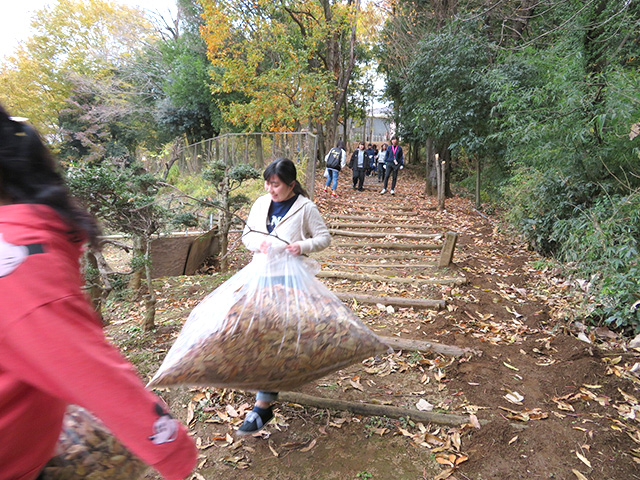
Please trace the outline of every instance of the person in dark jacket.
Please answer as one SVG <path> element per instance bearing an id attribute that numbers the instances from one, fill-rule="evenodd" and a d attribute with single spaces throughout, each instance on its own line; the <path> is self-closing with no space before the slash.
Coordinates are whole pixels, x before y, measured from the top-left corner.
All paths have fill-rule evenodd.
<path id="1" fill-rule="evenodd" d="M 391 195 L 395 195 L 395 190 L 397 179 L 398 171 L 402 169 L 404 165 L 402 148 L 398 144 L 398 139 L 395 135 L 391 140 L 391 145 L 388 146 L 385 158 L 385 165 L 386 169 L 385 173 L 383 190 L 379 193 L 384 194 L 387 190 L 389 177 L 392 176 Z"/>
<path id="2" fill-rule="evenodd" d="M 369 160 L 366 170 L 366 174 L 368 177 L 371 173 L 371 172 L 375 170 L 375 157 L 376 153 L 374 149 L 372 144 L 370 143 L 367 148 L 366 150 Z"/>
<path id="3" fill-rule="evenodd" d="M 331 186 L 331 192 L 333 197 L 337 197 L 337 189 L 339 172 L 346 166 L 346 152 L 344 149 L 344 142 L 340 140 L 336 143 L 336 147 L 330 150 L 325 157 L 326 168 L 327 172 L 327 180 L 324 189 L 326 193 Z"/>
<path id="4" fill-rule="evenodd" d="M 360 142 L 357 150 L 354 151 L 349 162 L 349 166 L 353 172 L 353 188 L 363 192 L 363 187 L 366 169 L 370 163 L 370 159 L 369 155 L 366 151 L 364 142 Z"/>

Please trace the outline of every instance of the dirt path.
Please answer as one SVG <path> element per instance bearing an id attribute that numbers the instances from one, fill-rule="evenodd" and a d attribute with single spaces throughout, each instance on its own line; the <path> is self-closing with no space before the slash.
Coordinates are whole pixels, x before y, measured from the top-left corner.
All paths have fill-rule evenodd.
<path id="1" fill-rule="evenodd" d="M 459 198 L 448 200 L 446 212 L 436 212 L 434 199 L 420 196 L 421 184 L 403 177 L 395 196 L 380 195 L 376 184 L 368 177 L 372 185 L 363 192 L 346 191 L 336 200 L 319 197 L 317 202 L 333 223 L 344 222 L 357 211 L 374 218 L 364 227 L 355 225 L 343 228 L 371 232 L 416 233 L 415 225 L 423 225 L 419 233 L 441 233 L 452 230 L 460 233 L 454 264 L 445 274 L 451 277 L 465 276 L 468 282 L 461 286 L 432 286 L 366 282 L 333 284 L 336 290 L 350 290 L 447 300 L 447 309 L 420 319 L 419 325 L 393 316 L 375 322 L 378 331 L 407 338 L 434 340 L 483 352 L 451 363 L 440 382 L 447 398 L 465 399 L 460 402 L 450 401 L 453 411 L 474 412 L 485 424 L 478 430 L 465 432 L 460 453 L 469 457 L 450 477 L 484 479 L 527 478 L 601 478 L 624 479 L 640 478 L 637 467 L 640 438 L 635 417 L 639 409 L 637 399 L 638 377 L 628 371 L 636 365 L 637 351 L 627 351 L 619 340 L 603 329 L 600 348 L 567 335 L 551 317 L 561 315 L 563 308 L 570 308 L 564 294 L 570 290 L 565 283 L 533 268 L 532 263 L 538 259 L 512 238 L 501 233 L 499 225 L 474 212 L 469 202 Z M 429 266 L 412 268 L 412 264 L 435 263 L 434 251 L 413 251 L 414 258 L 385 259 L 388 251 L 376 249 L 377 238 L 359 239 L 363 247 L 349 247 L 364 253 L 370 259 L 354 262 L 352 257 L 344 257 L 344 237 L 335 236 L 331 250 L 321 258 L 327 264 L 343 264 L 342 269 L 363 273 L 391 275 L 417 279 L 438 278 L 443 274 Z M 394 242 L 415 243 L 426 241 L 386 237 Z"/>
<path id="2" fill-rule="evenodd" d="M 544 263 L 501 229 L 498 224 L 477 214 L 465 198 L 448 199 L 446 212 L 436 212 L 434 199 L 421 195 L 422 185 L 405 171 L 399 178 L 396 196 L 380 195 L 376 179 L 368 177 L 364 193 L 346 189 L 348 171 L 342 174 L 338 199 L 326 195 L 318 179 L 315 201 L 333 230 L 388 234 L 374 237 L 349 237 L 334 231 L 332 247 L 316 257 L 325 271 L 349 272 L 352 279 L 330 276 L 321 278 L 335 293 L 445 301 L 445 309 L 393 307 L 392 302 L 370 304 L 347 301 L 362 320 L 380 335 L 450 344 L 477 352 L 460 357 L 406 351 L 367 360 L 303 387 L 302 394 L 469 416 L 470 423 L 459 428 L 417 423 L 407 418 L 365 417 L 344 412 L 318 409 L 281 402 L 275 422 L 255 438 L 238 440 L 233 434 L 253 400 L 252 394 L 216 389 L 177 389 L 160 391 L 176 414 L 189 425 L 201 449 L 201 461 L 194 479 L 328 480 L 375 479 L 383 480 L 456 479 L 637 479 L 640 436 L 638 428 L 638 351 L 626 349 L 622 341 L 604 330 L 588 334 L 591 345 L 567 334 L 557 319 L 579 299 L 580 294 L 551 272 L 533 268 Z M 109 328 L 112 335 L 147 378 L 155 370 L 191 308 L 225 278 L 215 277 L 176 277 L 159 284 L 158 332 L 131 340 L 131 324 L 123 323 Z M 420 245 L 442 242 L 434 237 L 417 238 L 411 236 L 441 234 L 449 230 L 460 233 L 452 267 L 435 269 L 439 249 L 420 249 Z M 439 284 L 442 278 L 466 279 L 464 284 Z M 237 266 L 245 264 L 248 255 L 238 251 Z M 407 245 L 407 250 L 383 248 L 384 244 Z"/>

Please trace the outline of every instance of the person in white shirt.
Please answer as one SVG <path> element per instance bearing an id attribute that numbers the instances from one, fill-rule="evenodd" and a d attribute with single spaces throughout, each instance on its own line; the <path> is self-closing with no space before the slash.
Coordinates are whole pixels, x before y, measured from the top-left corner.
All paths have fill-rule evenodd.
<path id="1" fill-rule="evenodd" d="M 286 250 L 293 255 L 304 255 L 327 248 L 331 242 L 331 236 L 317 207 L 308 197 L 307 193 L 297 180 L 297 172 L 294 163 L 288 159 L 281 158 L 272 162 L 263 173 L 267 194 L 258 198 L 253 205 L 247 219 L 242 238 L 246 247 L 257 255 L 266 254 L 275 236 L 287 243 Z M 238 431 L 239 435 L 253 434 L 263 428 L 273 417 L 272 405 L 277 400 L 278 392 L 261 392 L 257 394 L 255 407 L 248 414 Z"/>

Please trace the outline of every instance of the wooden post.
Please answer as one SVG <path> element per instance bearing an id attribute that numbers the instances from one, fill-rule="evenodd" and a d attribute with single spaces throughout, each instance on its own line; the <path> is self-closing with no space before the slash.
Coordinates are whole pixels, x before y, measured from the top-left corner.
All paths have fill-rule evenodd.
<path id="1" fill-rule="evenodd" d="M 481 198 L 480 194 L 481 184 L 481 161 L 479 156 L 476 156 L 476 169 L 475 202 L 475 209 L 479 209 L 481 205 Z"/>
<path id="2" fill-rule="evenodd" d="M 446 161 L 439 162 L 439 155 L 436 154 L 436 167 L 438 175 L 438 210 L 445 210 L 445 192 L 446 170 Z"/>
<path id="3" fill-rule="evenodd" d="M 454 232 L 447 232 L 445 235 L 445 240 L 441 252 L 438 263 L 438 267 L 442 268 L 450 265 L 451 264 L 455 248 L 457 241 L 458 234 Z"/>

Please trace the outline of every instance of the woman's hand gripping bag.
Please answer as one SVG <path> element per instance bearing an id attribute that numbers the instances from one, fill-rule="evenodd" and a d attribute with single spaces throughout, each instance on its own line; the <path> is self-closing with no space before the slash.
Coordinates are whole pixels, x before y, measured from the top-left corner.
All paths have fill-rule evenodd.
<path id="1" fill-rule="evenodd" d="M 191 313 L 178 337 L 149 385 L 153 387 L 180 385 L 229 387 L 244 390 L 280 391 L 294 388 L 344 367 L 388 350 L 387 346 L 317 279 L 307 266 L 308 259 L 293 256 L 283 249 L 272 246 L 267 254 L 255 254 L 253 261 L 206 297 Z"/>

